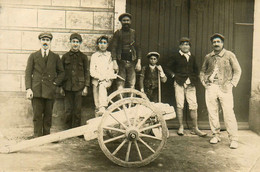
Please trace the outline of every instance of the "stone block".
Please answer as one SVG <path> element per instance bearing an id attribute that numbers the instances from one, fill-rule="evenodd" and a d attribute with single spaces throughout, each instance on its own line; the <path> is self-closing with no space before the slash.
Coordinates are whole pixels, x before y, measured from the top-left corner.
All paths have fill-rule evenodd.
<path id="1" fill-rule="evenodd" d="M 54 51 L 69 51 L 70 47 L 69 42 L 70 33 L 53 33 L 53 38 L 51 46 L 51 50 Z"/>
<path id="2" fill-rule="evenodd" d="M 21 91 L 25 92 L 26 91 L 25 84 L 25 75 L 20 75 L 21 79 Z"/>
<path id="3" fill-rule="evenodd" d="M 21 88 L 20 75 L 16 74 L 0 74 L 0 91 L 21 91 Z"/>
<path id="4" fill-rule="evenodd" d="M 15 8 L 3 7 L 1 10 L 0 21 L 2 26 L 14 26 L 31 27 L 37 27 L 37 9 L 27 9 Z"/>
<path id="5" fill-rule="evenodd" d="M 39 10 L 38 13 L 38 27 L 51 28 L 65 28 L 65 11 L 49 10 Z"/>
<path id="6" fill-rule="evenodd" d="M 113 28 L 113 21 L 114 17 L 113 19 L 114 14 L 111 12 L 95 12 L 94 15 L 94 30 L 112 30 Z"/>
<path id="7" fill-rule="evenodd" d="M 41 6 L 39 5 L 50 6 L 51 4 L 51 0 L 21 0 L 22 4 L 29 5 L 36 5 Z"/>
<path id="8" fill-rule="evenodd" d="M 22 50 L 33 50 L 35 51 L 40 49 L 40 43 L 38 38 L 38 34 L 39 36 L 40 32 L 29 31 L 26 31 L 22 32 Z M 53 39 L 55 39 L 54 37 Z"/>
<path id="9" fill-rule="evenodd" d="M 0 4 L 22 4 L 22 0 L 0 0 Z"/>
<path id="10" fill-rule="evenodd" d="M 2 30 L 0 36 L 0 49 L 4 49 L 2 50 L 9 49 L 21 49 L 21 31 L 14 31 Z"/>
<path id="11" fill-rule="evenodd" d="M 81 0 L 81 6 L 83 7 L 98 8 L 107 8 L 108 6 L 108 0 Z"/>
<path id="12" fill-rule="evenodd" d="M 1 109 L 0 114 L 1 128 L 4 127 L 6 128 L 11 127 L 23 127 L 28 126 L 32 127 L 33 123 L 32 118 L 33 117 L 31 101 L 25 99 L 25 95 L 22 97 L 18 97 L 10 96 L 7 94 L 3 96 L 1 94 L 0 99 L 0 107 Z"/>
<path id="13" fill-rule="evenodd" d="M 8 61 L 7 54 L 1 53 L 0 56 L 0 70 L 7 70 Z"/>
<path id="14" fill-rule="evenodd" d="M 20 70 L 24 71 L 26 67 L 27 61 L 28 58 L 30 54 L 8 54 L 8 70 L 13 70 L 15 71 Z"/>
<path id="15" fill-rule="evenodd" d="M 114 8 L 115 4 L 115 0 L 108 0 L 108 7 L 110 8 Z"/>
<path id="16" fill-rule="evenodd" d="M 101 36 L 101 34 L 84 34 L 86 35 L 82 35 L 83 39 L 82 43 L 81 48 L 83 52 L 95 52 L 96 50 L 96 42 L 97 38 Z"/>
<path id="17" fill-rule="evenodd" d="M 52 0 L 52 6 L 64 6 L 73 7 L 71 6 L 75 7 L 79 7 L 80 5 L 80 0 L 72 0 L 74 1 L 70 0 Z"/>
<path id="18" fill-rule="evenodd" d="M 73 11 L 67 11 L 66 14 L 66 28 L 77 29 L 93 29 L 93 12 L 74 11 Z"/>

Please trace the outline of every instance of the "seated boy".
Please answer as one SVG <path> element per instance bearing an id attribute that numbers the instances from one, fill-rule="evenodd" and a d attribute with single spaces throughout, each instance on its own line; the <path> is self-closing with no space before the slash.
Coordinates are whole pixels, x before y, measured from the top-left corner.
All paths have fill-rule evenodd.
<path id="1" fill-rule="evenodd" d="M 160 76 L 160 81 L 164 83 L 167 81 L 167 78 L 161 66 L 162 65 L 157 65 L 158 59 L 160 56 L 160 54 L 156 52 L 151 52 L 147 54 L 147 58 L 149 58 L 149 65 L 143 66 L 142 71 L 141 69 L 140 84 L 140 91 L 145 93 L 151 102 L 158 102 L 158 83 L 159 79 L 158 76 Z"/>
<path id="2" fill-rule="evenodd" d="M 107 51 L 108 43 L 108 37 L 106 36 L 102 36 L 97 39 L 97 41 L 98 51 L 94 53 L 91 57 L 90 64 L 90 74 L 92 78 L 93 90 L 94 101 L 95 107 L 95 116 L 97 117 L 101 115 L 105 112 L 105 108 L 108 104 L 107 99 L 107 88 L 109 88 L 110 87 L 112 83 L 112 79 L 115 79 L 115 76 L 113 68 L 113 64 L 111 56 L 111 52 Z"/>

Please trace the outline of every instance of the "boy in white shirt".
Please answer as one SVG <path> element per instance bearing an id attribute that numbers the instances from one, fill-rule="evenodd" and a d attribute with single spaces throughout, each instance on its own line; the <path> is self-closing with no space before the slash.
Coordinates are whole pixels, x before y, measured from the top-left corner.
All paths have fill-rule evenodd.
<path id="1" fill-rule="evenodd" d="M 116 79 L 113 68 L 113 63 L 112 59 L 111 54 L 107 49 L 108 45 L 108 37 L 106 36 L 102 36 L 97 39 L 97 41 L 98 51 L 94 53 L 91 57 L 90 66 L 90 76 L 93 77 L 92 80 L 93 88 L 93 92 L 95 107 L 95 116 L 97 117 L 101 115 L 105 112 L 105 108 L 108 104 L 107 99 L 107 90 L 112 84 L 112 79 Z"/>

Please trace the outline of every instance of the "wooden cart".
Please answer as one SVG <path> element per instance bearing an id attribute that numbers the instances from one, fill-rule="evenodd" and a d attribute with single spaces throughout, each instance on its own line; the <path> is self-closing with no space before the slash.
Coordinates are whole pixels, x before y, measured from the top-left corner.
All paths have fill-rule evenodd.
<path id="1" fill-rule="evenodd" d="M 0 148 L 0 153 L 8 153 L 15 152 L 30 147 L 58 141 L 77 136 L 84 135 L 85 140 L 90 140 L 98 138 L 98 141 L 101 149 L 108 158 L 115 163 L 121 166 L 128 167 L 138 167 L 146 165 L 158 157 L 159 154 L 162 150 L 166 143 L 167 138 L 169 135 L 165 120 L 176 118 L 174 108 L 167 104 L 157 103 L 153 103 L 149 101 L 146 95 L 134 89 L 121 89 L 123 90 L 118 90 L 109 95 L 108 100 L 109 104 L 104 114 L 100 117 L 94 118 L 87 121 L 86 125 L 68 130 L 20 142 L 14 145 L 7 145 Z"/>

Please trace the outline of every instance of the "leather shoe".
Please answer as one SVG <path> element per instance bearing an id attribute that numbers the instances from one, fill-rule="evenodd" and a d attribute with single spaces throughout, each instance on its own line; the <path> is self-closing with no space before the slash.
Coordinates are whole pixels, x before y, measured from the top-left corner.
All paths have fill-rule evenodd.
<path id="1" fill-rule="evenodd" d="M 230 146 L 231 149 L 237 149 L 238 147 L 238 142 L 236 141 L 231 141 Z"/>
<path id="2" fill-rule="evenodd" d="M 212 144 L 216 144 L 222 140 L 218 137 L 216 136 L 212 138 L 211 137 L 210 142 Z"/>
<path id="3" fill-rule="evenodd" d="M 183 128 L 179 128 L 179 131 L 178 129 L 177 133 L 179 136 L 183 136 L 184 134 L 184 129 Z"/>

